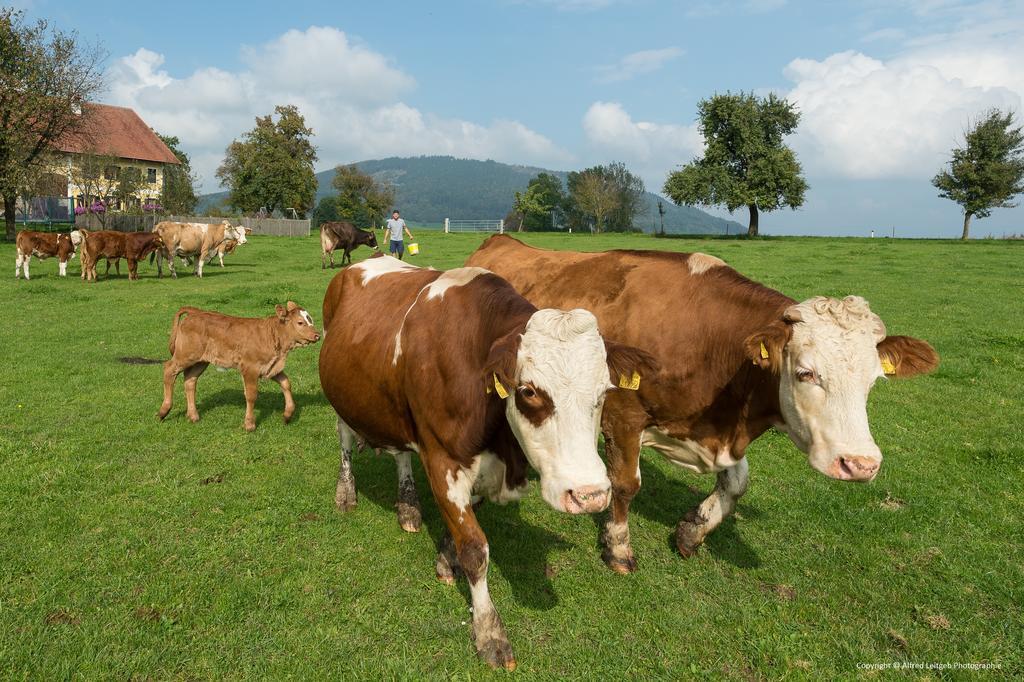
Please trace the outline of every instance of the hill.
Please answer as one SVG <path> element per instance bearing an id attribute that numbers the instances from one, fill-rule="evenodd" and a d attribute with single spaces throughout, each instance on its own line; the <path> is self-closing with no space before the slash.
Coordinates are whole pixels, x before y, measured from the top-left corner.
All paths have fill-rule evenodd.
<path id="1" fill-rule="evenodd" d="M 565 183 L 567 172 L 488 161 L 458 159 L 448 156 L 402 157 L 363 161 L 356 164 L 363 172 L 391 182 L 396 188 L 396 204 L 406 219 L 415 223 L 438 224 L 446 217 L 457 219 L 496 219 L 504 217 L 511 208 L 515 191 L 524 191 L 530 179 L 543 171 L 557 176 Z M 669 233 L 718 234 L 733 233 L 745 229 L 738 223 L 713 216 L 696 208 L 675 205 L 663 199 L 665 210 L 665 230 Z M 635 226 L 649 233 L 658 222 L 657 203 L 660 197 L 648 191 L 645 196 L 645 212 L 637 216 Z M 319 184 L 316 201 L 331 193 L 334 170 L 330 169 L 316 174 Z M 200 209 L 222 202 L 227 193 L 221 192 L 200 197 Z"/>

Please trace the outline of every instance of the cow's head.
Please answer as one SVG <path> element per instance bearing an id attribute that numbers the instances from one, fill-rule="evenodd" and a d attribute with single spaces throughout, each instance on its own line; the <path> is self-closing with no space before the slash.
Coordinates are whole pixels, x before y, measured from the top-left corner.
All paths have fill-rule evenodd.
<path id="1" fill-rule="evenodd" d="M 318 341 L 320 336 L 309 313 L 292 301 L 288 301 L 286 305 L 276 305 L 275 312 L 285 334 L 285 338 L 289 349 L 295 347 L 309 345 Z"/>
<path id="2" fill-rule="evenodd" d="M 78 230 L 73 230 L 68 235 L 72 244 L 73 249 L 77 249 L 80 245 L 82 241 L 83 237 L 82 233 Z"/>
<path id="3" fill-rule="evenodd" d="M 781 319 L 746 339 L 746 352 L 754 363 L 779 375 L 779 401 L 784 423 L 781 427 L 800 450 L 807 453 L 812 468 L 833 478 L 852 481 L 871 481 L 880 470 L 882 455 L 870 432 L 866 407 L 869 392 L 876 380 L 884 376 L 906 377 L 935 370 L 939 357 L 928 343 L 914 338 L 902 336 L 887 337 L 885 325 L 861 297 L 849 296 L 842 300 L 816 297 L 786 309 Z"/>
<path id="4" fill-rule="evenodd" d="M 597 437 L 606 393 L 612 386 L 609 382 L 610 374 L 618 375 L 624 362 L 633 361 L 629 372 L 649 373 L 654 367 L 654 360 L 642 351 L 604 341 L 599 333 L 596 318 L 585 309 L 566 311 L 543 309 L 533 314 L 521 334 L 517 331 L 498 339 L 491 347 L 484 378 L 489 392 L 504 400 L 507 420 L 530 463 L 540 474 L 542 497 L 555 509 L 572 513 L 596 512 L 604 509 L 610 500 L 610 485 L 605 466 L 597 451 Z"/>
<path id="5" fill-rule="evenodd" d="M 359 230 L 364 236 L 364 243 L 368 246 L 375 250 L 379 250 L 379 248 L 376 236 L 373 230 Z"/>
<path id="6" fill-rule="evenodd" d="M 224 226 L 224 236 L 226 240 L 233 240 L 238 242 L 238 244 L 245 244 L 247 231 L 241 226 L 233 226 L 226 220 L 222 223 Z"/>

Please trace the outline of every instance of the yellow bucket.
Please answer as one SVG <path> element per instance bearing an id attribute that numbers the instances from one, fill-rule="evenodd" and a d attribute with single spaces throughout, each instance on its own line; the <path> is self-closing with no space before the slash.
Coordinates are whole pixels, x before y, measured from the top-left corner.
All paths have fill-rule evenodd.
<path id="1" fill-rule="evenodd" d="M 408 250 L 410 255 L 418 255 L 419 249 L 418 243 L 410 243 L 408 246 Z"/>

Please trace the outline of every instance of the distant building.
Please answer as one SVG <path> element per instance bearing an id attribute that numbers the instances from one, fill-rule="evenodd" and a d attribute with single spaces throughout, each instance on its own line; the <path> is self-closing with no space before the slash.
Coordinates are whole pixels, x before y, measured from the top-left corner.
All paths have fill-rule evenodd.
<path id="1" fill-rule="evenodd" d="M 43 209 L 50 213 L 63 213 L 66 218 L 74 215 L 75 207 L 91 205 L 101 197 L 95 185 L 103 184 L 108 188 L 126 175 L 131 173 L 133 190 L 129 195 L 107 200 L 105 210 L 116 211 L 137 208 L 157 202 L 162 190 L 166 168 L 181 163 L 154 131 L 130 108 L 94 103 L 88 103 L 82 109 L 88 123 L 83 131 L 63 139 L 55 145 L 55 157 L 50 171 L 43 181 L 40 193 L 56 199 L 58 205 Z M 84 180 L 86 166 L 97 163 L 97 159 L 102 159 L 103 166 L 92 182 Z"/>

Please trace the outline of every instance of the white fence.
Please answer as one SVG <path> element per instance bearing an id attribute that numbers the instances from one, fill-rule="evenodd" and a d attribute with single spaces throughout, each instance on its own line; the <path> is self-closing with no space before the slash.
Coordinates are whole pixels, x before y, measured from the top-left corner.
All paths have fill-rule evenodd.
<path id="1" fill-rule="evenodd" d="M 504 233 L 504 220 L 453 220 L 449 218 L 445 218 L 444 225 L 444 233 L 459 232 L 493 232 Z"/>
<path id="2" fill-rule="evenodd" d="M 309 237 L 311 230 L 311 221 L 268 218 L 229 218 L 205 216 L 175 216 L 129 215 L 113 213 L 102 217 L 96 214 L 87 214 L 76 217 L 75 225 L 91 230 L 113 230 L 125 232 L 151 231 L 156 224 L 162 221 L 187 222 L 217 224 L 225 220 L 252 230 L 253 234 L 261 235 Z"/>

